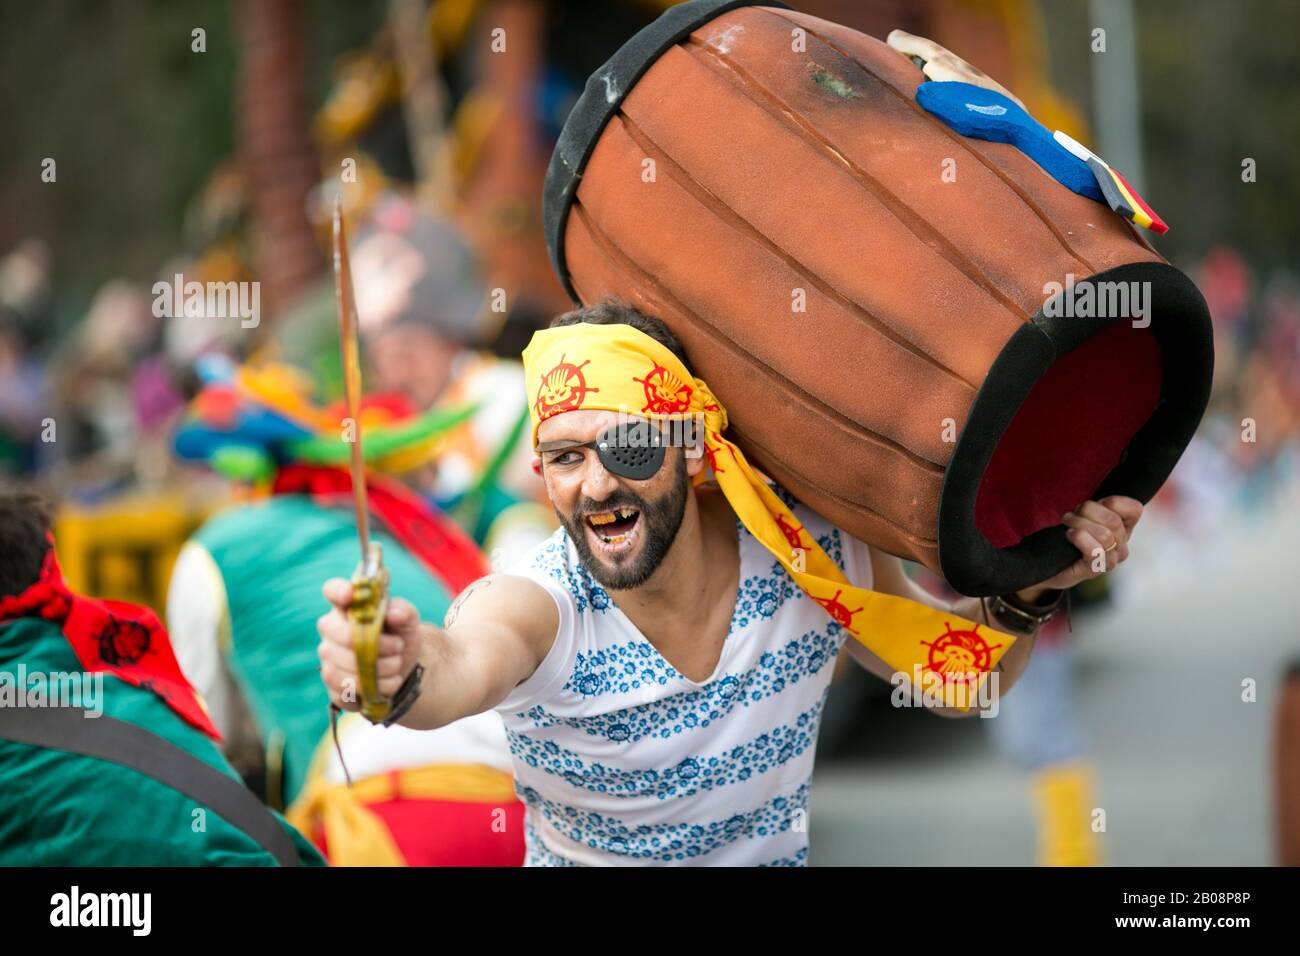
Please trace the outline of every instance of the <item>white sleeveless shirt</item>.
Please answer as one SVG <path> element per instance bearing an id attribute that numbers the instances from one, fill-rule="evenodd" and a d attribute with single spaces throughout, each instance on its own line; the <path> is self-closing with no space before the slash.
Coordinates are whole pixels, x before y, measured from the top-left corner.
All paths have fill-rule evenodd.
<path id="1" fill-rule="evenodd" d="M 517 792 L 526 806 L 527 865 L 806 865 L 808 852 L 807 807 L 817 734 L 836 657 L 849 634 L 799 588 L 772 555 L 738 522 L 740 589 L 715 674 L 698 684 L 673 669 L 584 568 L 563 528 L 507 572 L 532 579 L 554 596 L 561 620 L 553 647 L 536 671 L 495 708 L 504 719 L 512 753 Z M 829 524 L 779 490 L 800 522 L 855 585 L 872 587 L 869 548 Z"/>

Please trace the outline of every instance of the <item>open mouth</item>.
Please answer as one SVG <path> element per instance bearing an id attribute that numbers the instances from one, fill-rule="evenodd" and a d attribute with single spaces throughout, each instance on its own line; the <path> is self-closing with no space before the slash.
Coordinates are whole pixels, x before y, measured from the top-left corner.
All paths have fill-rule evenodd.
<path id="1" fill-rule="evenodd" d="M 584 520 L 589 530 L 598 543 L 608 550 L 620 550 L 629 546 L 634 539 L 640 522 L 640 513 L 636 508 L 622 507 L 610 511 L 591 513 L 585 516 Z"/>

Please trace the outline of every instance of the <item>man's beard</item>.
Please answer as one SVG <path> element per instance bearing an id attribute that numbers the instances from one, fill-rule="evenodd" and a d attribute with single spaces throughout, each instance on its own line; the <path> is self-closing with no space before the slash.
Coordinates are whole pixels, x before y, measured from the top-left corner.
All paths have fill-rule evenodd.
<path id="1" fill-rule="evenodd" d="M 650 501 L 623 489 L 603 501 L 597 502 L 585 497 L 578 501 L 572 519 L 556 513 L 576 547 L 582 565 L 603 588 L 614 590 L 626 590 L 641 586 L 654 574 L 671 547 L 683 519 L 688 491 L 688 483 L 684 456 L 678 455 L 675 479 L 672 489 L 658 500 Z M 620 507 L 635 508 L 640 514 L 642 545 L 640 552 L 630 563 L 612 566 L 596 557 L 592 552 L 587 535 L 586 515 L 613 510 Z"/>

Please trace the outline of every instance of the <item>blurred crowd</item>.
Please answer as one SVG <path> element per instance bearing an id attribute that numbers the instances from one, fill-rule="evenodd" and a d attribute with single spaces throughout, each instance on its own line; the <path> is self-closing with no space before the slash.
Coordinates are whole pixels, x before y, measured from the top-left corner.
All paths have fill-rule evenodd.
<path id="1" fill-rule="evenodd" d="M 1199 563 L 1232 521 L 1259 522 L 1284 509 L 1300 507 L 1300 278 L 1292 269 L 1255 270 L 1240 251 L 1220 245 L 1209 250 L 1198 262 L 1184 266 L 1208 301 L 1214 325 L 1215 372 L 1209 409 L 1196 435 L 1167 482 L 1148 505 L 1141 530 L 1142 559 L 1115 577 L 1116 596 L 1134 595 L 1148 587 L 1190 585 L 1198 572 Z"/>

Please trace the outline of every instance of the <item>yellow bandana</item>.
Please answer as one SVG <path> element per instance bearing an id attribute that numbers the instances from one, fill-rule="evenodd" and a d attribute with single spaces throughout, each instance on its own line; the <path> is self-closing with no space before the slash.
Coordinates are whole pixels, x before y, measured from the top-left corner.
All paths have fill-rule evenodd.
<path id="1" fill-rule="evenodd" d="M 777 559 L 803 591 L 862 644 L 910 682 L 919 674 L 928 696 L 963 709 L 973 701 L 980 684 L 1014 642 L 1014 636 L 981 628 L 979 624 L 907 599 L 854 586 L 798 522 L 793 513 L 746 460 L 742 452 L 722 435 L 728 423 L 726 410 L 702 380 L 692 377 L 670 350 L 630 325 L 581 324 L 537 331 L 523 355 L 535 446 L 540 422 L 556 414 L 576 410 L 607 410 L 647 419 L 676 420 L 703 415 L 705 451 L 717 483 L 741 522 Z"/>

